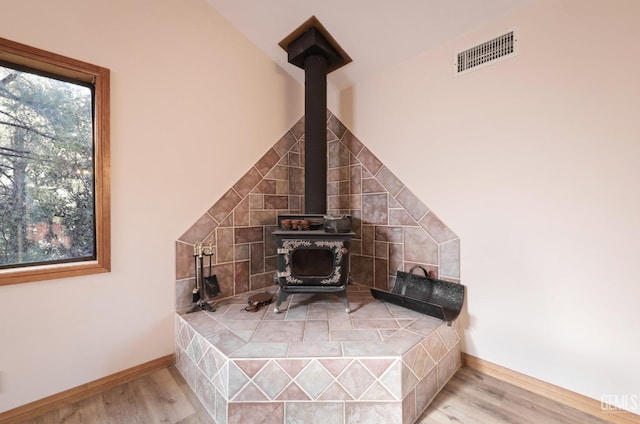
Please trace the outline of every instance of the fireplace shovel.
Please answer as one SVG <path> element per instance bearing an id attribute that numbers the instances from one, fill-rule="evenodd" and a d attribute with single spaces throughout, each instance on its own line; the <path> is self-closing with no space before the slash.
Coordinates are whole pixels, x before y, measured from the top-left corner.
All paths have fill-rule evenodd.
<path id="1" fill-rule="evenodd" d="M 195 276 L 196 283 L 192 293 L 192 302 L 196 304 L 186 313 L 191 313 L 203 310 L 205 311 L 214 312 L 215 308 L 207 301 L 210 299 L 221 294 L 219 283 L 216 274 L 212 274 L 212 263 L 213 249 L 211 243 L 209 247 L 209 253 L 203 252 L 201 243 L 196 245 L 196 249 L 194 250 Z M 204 256 L 209 256 L 209 269 L 208 276 L 204 277 Z"/>
<path id="2" fill-rule="evenodd" d="M 372 288 L 370 289 L 374 298 L 408 308 L 434 317 L 445 321 L 449 324 L 459 316 L 464 300 L 465 290 L 464 285 L 431 278 L 423 267 L 417 265 L 411 268 L 409 272 L 397 271 L 396 282 L 391 292 Z M 424 276 L 412 273 L 417 268 L 422 270 Z"/>

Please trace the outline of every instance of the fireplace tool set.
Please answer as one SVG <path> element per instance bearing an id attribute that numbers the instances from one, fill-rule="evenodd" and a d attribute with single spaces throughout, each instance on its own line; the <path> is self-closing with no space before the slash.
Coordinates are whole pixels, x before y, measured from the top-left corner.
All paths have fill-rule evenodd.
<path id="1" fill-rule="evenodd" d="M 195 280 L 195 286 L 192 291 L 192 301 L 195 305 L 186 313 L 190 313 L 203 310 L 205 311 L 214 312 L 215 308 L 207 301 L 211 298 L 220 295 L 221 293 L 216 274 L 212 274 L 212 266 L 213 246 L 210 242 L 208 246 L 203 246 L 202 242 L 197 242 L 194 246 L 194 251 L 193 256 L 194 260 Z M 206 256 L 209 260 L 208 269 L 208 276 L 204 277 L 204 259 Z"/>

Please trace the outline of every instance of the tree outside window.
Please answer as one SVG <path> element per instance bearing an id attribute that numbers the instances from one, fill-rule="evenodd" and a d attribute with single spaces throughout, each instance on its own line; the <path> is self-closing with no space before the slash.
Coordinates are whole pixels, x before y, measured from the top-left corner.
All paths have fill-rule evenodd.
<path id="1" fill-rule="evenodd" d="M 0 39 L 0 284 L 5 284 L 109 271 L 109 227 L 108 84 L 109 70 Z"/>

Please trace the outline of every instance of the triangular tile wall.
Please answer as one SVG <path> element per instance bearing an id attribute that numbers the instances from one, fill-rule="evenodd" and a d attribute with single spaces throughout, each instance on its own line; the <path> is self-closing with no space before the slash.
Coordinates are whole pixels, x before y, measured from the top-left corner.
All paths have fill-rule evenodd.
<path id="1" fill-rule="evenodd" d="M 327 110 L 328 176 L 328 214 L 348 214 L 352 216 L 356 235 L 351 244 L 351 275 L 353 282 L 384 289 L 392 288 L 397 270 L 408 271 L 413 265 L 421 265 L 429 271 L 431 276 L 455 282 L 459 282 L 459 238 L 436 216 L 359 140 L 332 114 L 332 113 Z M 300 119 L 256 164 L 180 237 L 176 244 L 176 308 L 181 309 L 191 305 L 191 291 L 194 286 L 193 245 L 200 241 L 207 245 L 212 241 L 214 248 L 212 273 L 216 274 L 224 297 L 273 286 L 277 263 L 275 238 L 271 234 L 276 228 L 277 214 L 303 213 L 304 197 L 304 119 Z"/>

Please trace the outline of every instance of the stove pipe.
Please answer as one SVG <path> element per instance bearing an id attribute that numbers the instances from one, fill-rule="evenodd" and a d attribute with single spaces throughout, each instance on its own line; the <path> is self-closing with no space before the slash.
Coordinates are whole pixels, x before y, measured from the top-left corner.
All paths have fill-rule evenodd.
<path id="1" fill-rule="evenodd" d="M 305 70 L 305 214 L 327 214 L 327 143 L 326 139 L 327 83 L 327 74 L 352 61 L 349 57 L 340 47 L 314 16 L 278 44 L 288 52 L 288 61 Z"/>
<path id="2" fill-rule="evenodd" d="M 327 208 L 327 166 L 326 117 L 327 103 L 326 99 L 327 93 L 326 80 L 327 60 L 322 54 L 308 56 L 304 61 L 305 71 L 305 214 L 326 214 Z"/>

